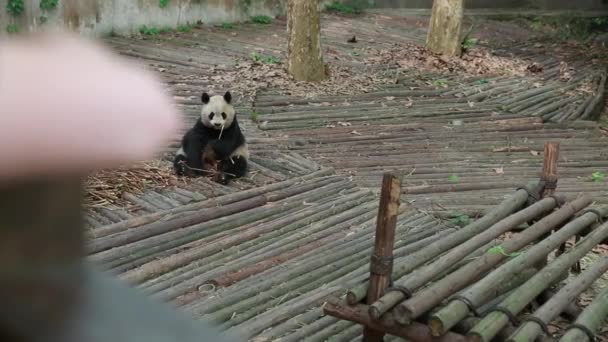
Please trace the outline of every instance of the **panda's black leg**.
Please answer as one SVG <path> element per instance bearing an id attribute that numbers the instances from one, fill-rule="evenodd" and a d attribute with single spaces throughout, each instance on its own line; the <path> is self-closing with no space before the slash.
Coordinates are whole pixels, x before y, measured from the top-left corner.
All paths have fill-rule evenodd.
<path id="1" fill-rule="evenodd" d="M 242 177 L 246 175 L 247 171 L 247 159 L 241 156 L 237 156 L 230 159 L 223 160 L 220 165 L 220 170 L 222 175 L 220 182 L 226 184 L 229 180 Z"/>
<path id="2" fill-rule="evenodd" d="M 187 174 L 186 165 L 187 159 L 185 156 L 181 155 L 176 155 L 173 164 L 174 169 L 177 175 L 182 176 L 183 176 Z"/>

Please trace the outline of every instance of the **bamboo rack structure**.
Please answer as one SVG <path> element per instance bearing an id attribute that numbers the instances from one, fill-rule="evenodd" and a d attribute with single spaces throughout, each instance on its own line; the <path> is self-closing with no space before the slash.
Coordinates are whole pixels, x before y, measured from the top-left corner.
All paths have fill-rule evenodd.
<path id="1" fill-rule="evenodd" d="M 353 288 L 343 297 L 333 297 L 322 310 L 329 316 L 363 325 L 363 342 L 382 342 L 386 334 L 416 342 L 439 341 L 448 342 L 473 341 L 488 342 L 493 339 L 524 342 L 548 337 L 546 325 L 560 313 L 577 312 L 569 306 L 574 297 L 592 284 L 608 267 L 604 258 L 557 293 L 548 288 L 555 284 L 568 269 L 608 236 L 608 225 L 597 226 L 581 240 L 582 231 L 608 215 L 608 207 L 587 207 L 592 204 L 592 198 L 584 195 L 570 201 L 556 193 L 559 143 L 546 142 L 543 169 L 539 184 L 523 188 L 525 194 L 519 201 L 516 193 L 493 211 L 476 222 L 434 243 L 439 246 L 450 239 L 458 244 L 459 234 L 469 239 L 457 245 L 443 244 L 448 248 L 423 259 L 425 249 L 413 254 L 409 264 L 401 262 L 394 265 L 391 249 L 394 243 L 395 219 L 400 196 L 399 180 L 393 172 L 384 174 L 376 227 L 374 248 L 370 262 L 370 275 L 367 282 Z M 517 315 L 523 307 L 541 294 L 546 303 L 516 329 L 519 322 Z M 487 243 L 524 222 L 528 222 L 530 227 L 492 249 Z M 596 319 L 586 328 L 583 324 L 575 326 L 589 338 L 600 325 Z M 576 236 L 578 243 L 570 250 L 565 252 L 564 244 L 571 236 Z M 548 253 L 558 249 L 557 259 L 547 264 Z M 469 261 L 458 262 L 466 255 L 476 255 Z M 484 319 L 479 319 L 479 312 L 485 312 Z M 426 325 L 420 321 L 424 318 L 429 321 Z M 467 230 L 475 233 L 467 236 Z"/>

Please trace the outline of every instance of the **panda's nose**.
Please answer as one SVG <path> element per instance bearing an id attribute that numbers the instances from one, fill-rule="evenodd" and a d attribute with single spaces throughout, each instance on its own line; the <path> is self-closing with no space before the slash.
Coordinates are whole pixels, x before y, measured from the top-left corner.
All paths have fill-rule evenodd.
<path id="1" fill-rule="evenodd" d="M 214 126 L 218 128 L 219 128 L 223 125 L 220 123 L 214 123 Z"/>

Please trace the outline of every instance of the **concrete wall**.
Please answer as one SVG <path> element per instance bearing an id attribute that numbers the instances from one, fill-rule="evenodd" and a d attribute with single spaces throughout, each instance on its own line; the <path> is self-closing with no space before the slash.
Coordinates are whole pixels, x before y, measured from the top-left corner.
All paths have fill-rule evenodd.
<path id="1" fill-rule="evenodd" d="M 201 21 L 206 24 L 242 21 L 253 15 L 265 15 L 276 16 L 284 13 L 286 0 L 169 0 L 167 8 L 160 8 L 158 0 L 59 0 L 59 7 L 46 14 L 39 8 L 40 0 L 23 0 L 26 12 L 17 18 L 10 16 L 6 10 L 7 0 L 0 0 L 0 35 L 6 34 L 6 26 L 13 23 L 22 31 L 33 31 L 60 26 L 65 26 L 88 36 L 102 36 L 114 33 L 121 35 L 136 33 L 142 25 L 159 28 L 166 27 L 174 28 L 180 25 Z M 577 9 L 581 10 L 598 9 L 608 10 L 608 0 L 465 0 L 466 8 L 523 8 L 558 9 Z M 367 2 L 378 8 L 430 8 L 433 0 L 356 0 L 360 2 Z M 333 0 L 321 0 L 320 6 Z M 346 2 L 355 0 L 340 0 Z"/>
<path id="2" fill-rule="evenodd" d="M 159 0 L 59 0 L 59 7 L 45 14 L 39 7 L 40 0 L 23 0 L 25 4 L 25 13 L 14 19 L 6 10 L 7 0 L 0 0 L 0 34 L 6 34 L 6 27 L 10 24 L 16 24 L 20 31 L 32 31 L 41 30 L 49 27 L 66 26 L 71 29 L 76 30 L 87 36 L 100 36 L 107 35 L 113 32 L 122 35 L 136 33 L 143 24 L 153 27 L 175 27 L 189 23 L 194 23 L 201 21 L 206 24 L 242 21 L 253 15 L 278 15 L 284 11 L 284 0 L 169 0 L 168 6 L 160 9 Z M 48 18 L 43 21 L 42 16 Z"/>
<path id="3" fill-rule="evenodd" d="M 516 0 L 465 0 L 465 7 L 471 9 L 471 8 L 482 9 L 495 9 L 502 8 L 506 9 L 513 8 L 542 9 L 548 10 L 571 9 L 581 10 L 608 9 L 608 0 Z M 432 0 L 374 0 L 376 8 L 430 8 L 432 5 Z"/>

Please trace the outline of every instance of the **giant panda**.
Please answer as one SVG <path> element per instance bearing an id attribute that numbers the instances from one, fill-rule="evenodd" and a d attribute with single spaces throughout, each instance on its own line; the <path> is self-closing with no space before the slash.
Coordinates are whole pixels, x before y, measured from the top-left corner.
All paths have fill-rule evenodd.
<path id="1" fill-rule="evenodd" d="M 194 126 L 186 132 L 182 140 L 181 146 L 177 152 L 174 161 L 174 169 L 178 175 L 200 176 L 204 174 L 217 163 L 218 171 L 213 179 L 217 182 L 227 184 L 229 180 L 242 177 L 247 173 L 249 154 L 247 144 L 239 126 L 234 108 L 231 103 L 232 97 L 229 91 L 222 95 L 209 96 L 205 91 L 201 96 L 202 102 L 201 116 L 197 120 Z"/>

